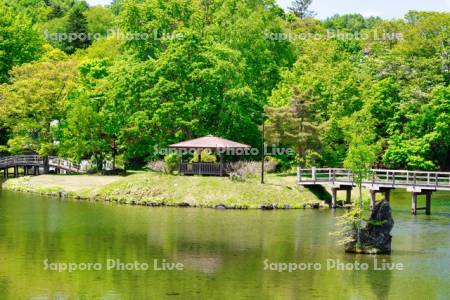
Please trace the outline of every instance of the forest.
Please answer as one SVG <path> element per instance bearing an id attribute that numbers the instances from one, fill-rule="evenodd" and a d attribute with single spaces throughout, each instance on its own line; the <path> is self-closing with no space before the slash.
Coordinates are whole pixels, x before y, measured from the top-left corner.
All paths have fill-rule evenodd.
<path id="1" fill-rule="evenodd" d="M 116 0 L 109 6 L 91 6 L 80 0 L 0 0 L 0 156 L 35 152 L 42 156 L 57 155 L 75 160 L 91 159 L 99 165 L 114 156 L 128 168 L 137 168 L 162 157 L 154 150 L 184 140 L 210 134 L 258 147 L 262 144 L 262 123 L 266 124 L 264 139 L 267 144 L 295 149 L 296 155 L 277 158 L 287 170 L 296 165 L 342 167 L 351 152 L 365 149 L 373 155 L 372 166 L 411 170 L 450 170 L 450 13 L 409 11 L 402 19 L 386 20 L 376 17 L 366 18 L 358 14 L 338 15 L 319 21 L 302 1 L 294 1 L 292 9 L 284 10 L 273 0 Z"/>

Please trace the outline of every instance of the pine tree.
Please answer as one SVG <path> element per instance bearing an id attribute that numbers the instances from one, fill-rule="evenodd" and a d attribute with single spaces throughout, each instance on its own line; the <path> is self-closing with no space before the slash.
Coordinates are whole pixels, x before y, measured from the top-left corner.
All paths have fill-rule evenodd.
<path id="1" fill-rule="evenodd" d="M 268 117 L 268 121 L 266 127 L 266 137 L 269 142 L 294 148 L 298 156 L 298 161 L 302 164 L 309 164 L 313 158 L 319 146 L 319 133 L 321 125 L 316 122 L 311 108 L 312 102 L 310 98 L 295 88 L 289 105 L 281 107 L 272 107 L 266 108 L 266 113 Z"/>
<path id="2" fill-rule="evenodd" d="M 75 7 L 69 15 L 66 30 L 67 36 L 73 38 L 65 40 L 64 51 L 70 54 L 74 53 L 78 49 L 85 49 L 91 44 L 91 40 L 89 39 L 88 28 L 87 29 L 88 22 L 86 17 L 80 7 Z"/>
<path id="3" fill-rule="evenodd" d="M 291 11 L 298 17 L 301 19 L 308 17 L 314 16 L 315 14 L 313 11 L 309 10 L 310 5 L 311 5 L 313 0 L 295 0 L 292 2 L 292 6 L 288 9 Z"/>

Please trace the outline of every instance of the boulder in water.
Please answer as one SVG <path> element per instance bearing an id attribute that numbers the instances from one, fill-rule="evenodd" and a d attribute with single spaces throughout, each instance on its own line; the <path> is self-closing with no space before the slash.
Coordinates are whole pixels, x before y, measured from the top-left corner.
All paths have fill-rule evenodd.
<path id="1" fill-rule="evenodd" d="M 346 245 L 346 252 L 369 254 L 389 254 L 391 251 L 391 243 L 392 237 L 390 233 L 394 225 L 391 209 L 388 201 L 384 200 L 376 204 L 372 212 L 370 218 L 365 228 L 361 229 L 360 236 L 360 244 L 357 244 L 357 232 L 351 232 L 354 241 Z"/>

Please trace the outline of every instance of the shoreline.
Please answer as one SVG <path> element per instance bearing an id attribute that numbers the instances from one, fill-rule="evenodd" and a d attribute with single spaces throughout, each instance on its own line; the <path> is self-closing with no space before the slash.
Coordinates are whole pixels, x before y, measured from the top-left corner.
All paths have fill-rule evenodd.
<path id="1" fill-rule="evenodd" d="M 294 178 L 273 175 L 269 177 L 269 184 L 260 185 L 255 178 L 244 182 L 232 182 L 229 178 L 223 177 L 176 176 L 147 172 L 139 172 L 125 177 L 112 176 L 86 175 L 43 175 L 35 177 L 23 177 L 5 180 L 2 184 L 2 189 L 15 192 L 21 192 L 63 199 L 110 202 L 125 205 L 131 205 L 151 207 L 183 207 L 225 209 L 259 209 L 263 210 L 286 209 L 303 209 L 307 208 L 322 209 L 328 209 L 329 207 L 325 200 L 321 199 L 317 195 L 306 189 L 296 186 Z"/>
<path id="2" fill-rule="evenodd" d="M 250 207 L 238 205 L 225 205 L 219 204 L 214 206 L 192 205 L 188 203 L 168 203 L 148 202 L 128 201 L 130 202 L 123 201 L 119 201 L 116 199 L 100 198 L 102 197 L 89 198 L 77 195 L 69 195 L 64 192 L 46 192 L 28 191 L 17 189 L 4 189 L 5 191 L 17 193 L 31 194 L 33 195 L 47 197 L 58 199 L 63 199 L 84 201 L 113 203 L 119 205 L 126 205 L 148 207 L 167 207 L 190 208 L 222 209 L 227 210 L 289 210 L 312 209 L 329 209 L 329 206 L 323 201 L 312 201 L 304 203 L 302 207 L 296 207 L 286 206 L 280 207 L 277 205 L 273 205 L 269 204 L 258 207 Z"/>

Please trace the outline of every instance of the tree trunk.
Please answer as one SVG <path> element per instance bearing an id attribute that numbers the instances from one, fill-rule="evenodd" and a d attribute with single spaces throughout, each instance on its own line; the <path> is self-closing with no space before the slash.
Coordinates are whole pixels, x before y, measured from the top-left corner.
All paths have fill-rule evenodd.
<path id="1" fill-rule="evenodd" d="M 96 156 L 95 160 L 96 159 L 97 172 L 101 172 L 103 169 L 103 160 L 102 156 Z"/>
<path id="2" fill-rule="evenodd" d="M 357 240 L 357 244 L 359 245 L 361 241 L 361 222 L 363 202 L 362 197 L 362 184 L 358 184 L 359 193 L 359 197 L 360 215 L 357 217 L 359 218 L 358 223 Z"/>

